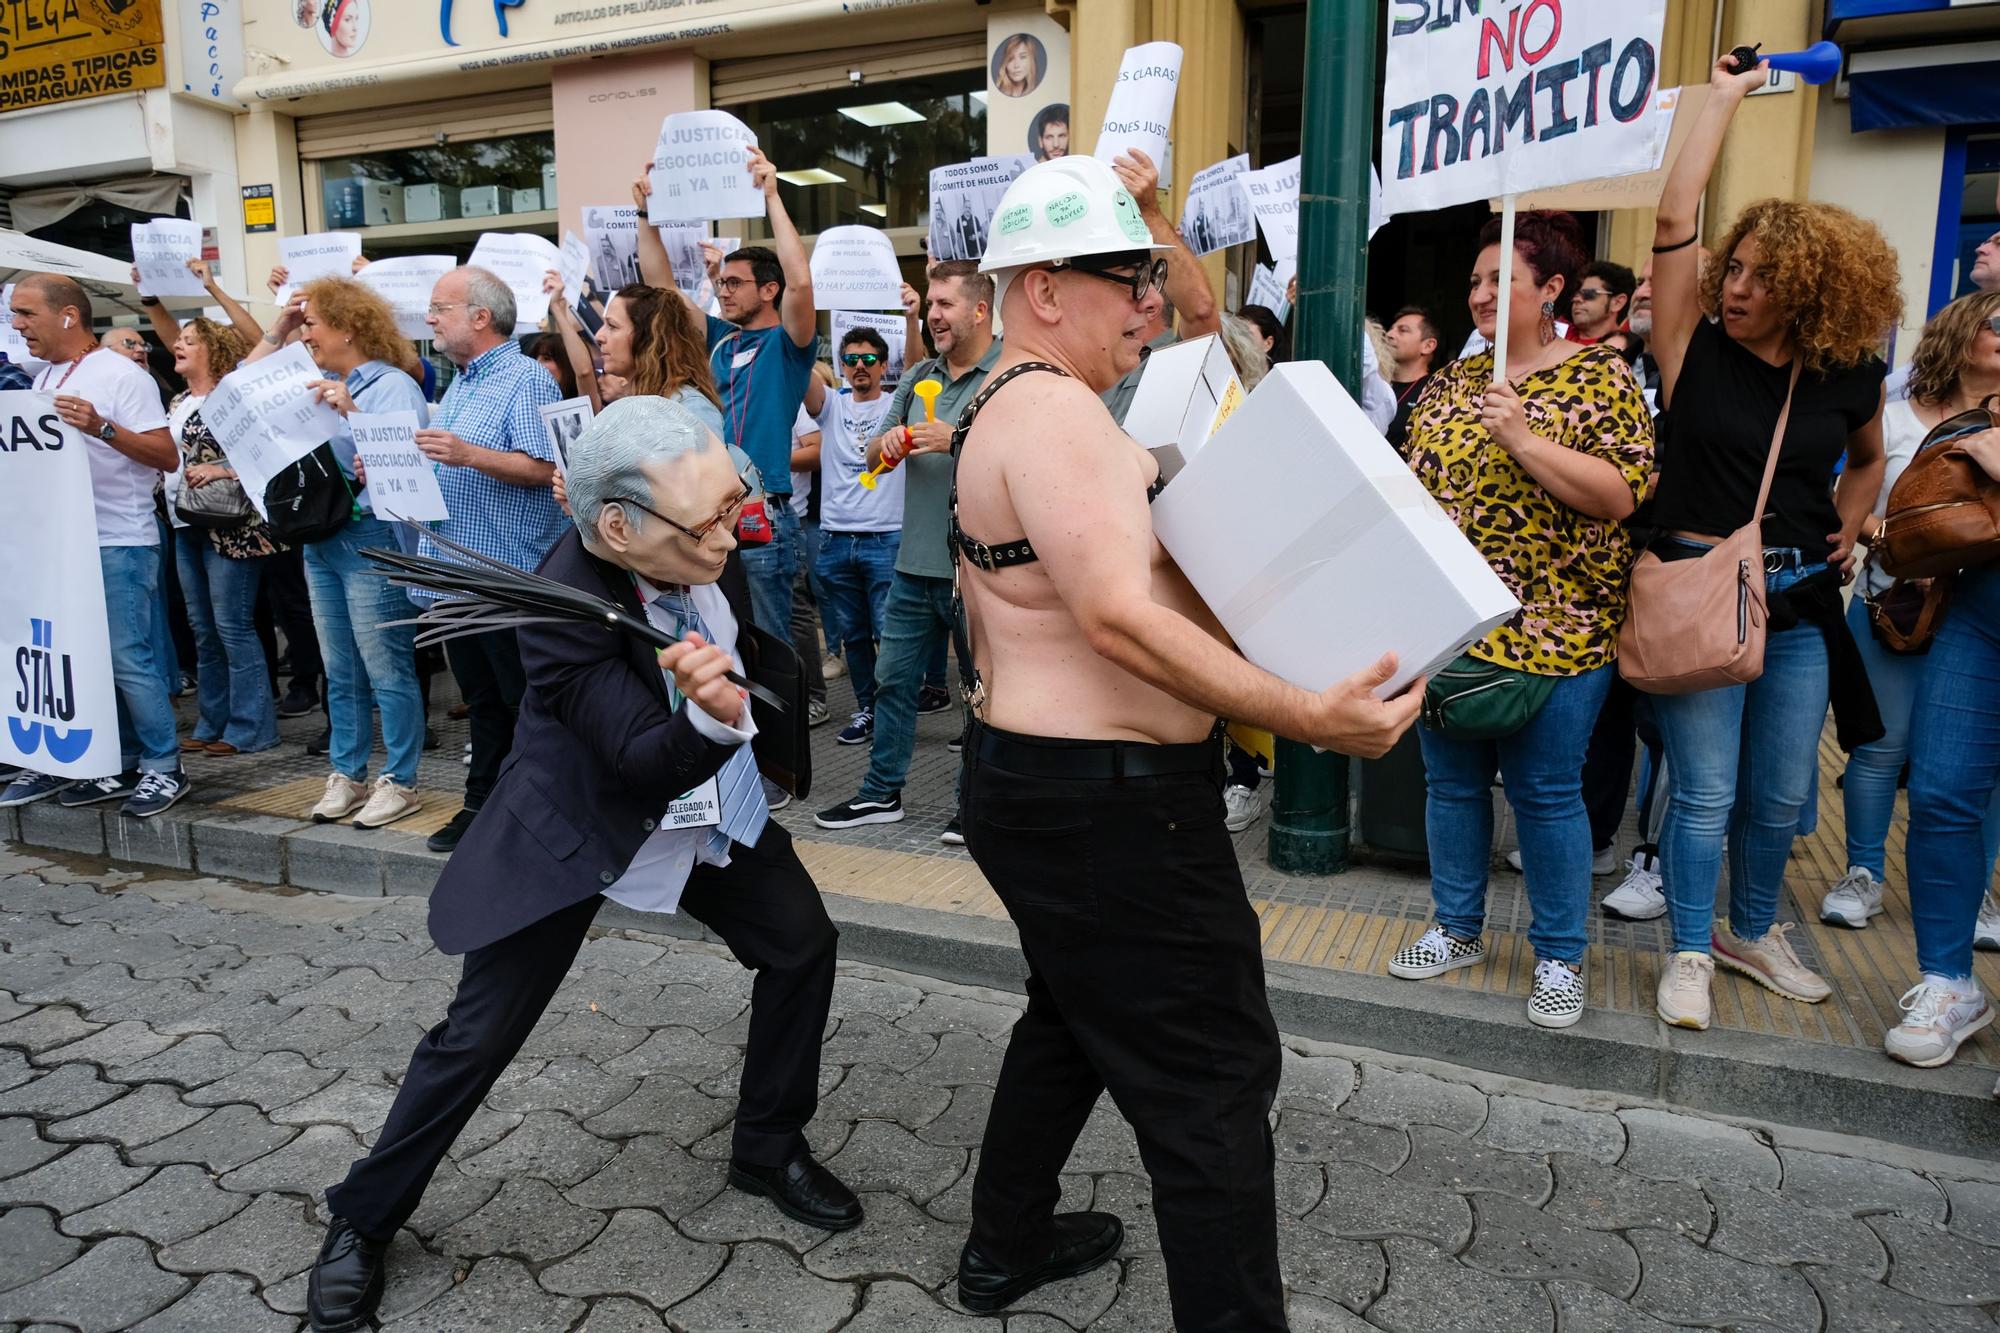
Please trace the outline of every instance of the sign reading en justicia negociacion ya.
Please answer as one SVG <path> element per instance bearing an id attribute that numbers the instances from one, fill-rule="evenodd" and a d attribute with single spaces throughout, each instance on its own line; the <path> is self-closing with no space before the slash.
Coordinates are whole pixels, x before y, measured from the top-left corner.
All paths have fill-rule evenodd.
<path id="1" fill-rule="evenodd" d="M 0 0 L 0 113 L 164 85 L 166 76 L 161 0 Z"/>

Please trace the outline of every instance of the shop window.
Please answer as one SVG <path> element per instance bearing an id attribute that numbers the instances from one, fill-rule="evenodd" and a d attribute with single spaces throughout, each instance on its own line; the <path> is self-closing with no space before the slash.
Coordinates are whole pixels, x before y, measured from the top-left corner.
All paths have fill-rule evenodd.
<path id="1" fill-rule="evenodd" d="M 800 233 L 811 234 L 839 225 L 859 224 L 886 228 L 920 228 L 928 223 L 928 172 L 934 166 L 966 161 L 986 152 L 985 73 L 977 67 L 924 76 L 847 86 L 725 107 L 756 131 L 761 146 L 781 171 L 780 195 Z"/>
<path id="2" fill-rule="evenodd" d="M 373 150 L 318 161 L 323 230 L 358 230 L 431 224 L 480 230 L 495 226 L 517 230 L 552 230 L 556 176 L 553 132 L 533 132 L 502 137 Z"/>

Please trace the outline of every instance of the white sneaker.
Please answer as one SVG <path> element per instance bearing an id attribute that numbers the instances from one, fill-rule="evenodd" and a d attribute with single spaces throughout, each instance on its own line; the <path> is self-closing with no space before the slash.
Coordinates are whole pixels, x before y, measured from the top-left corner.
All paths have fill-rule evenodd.
<path id="1" fill-rule="evenodd" d="M 1894 1059 L 1920 1068 L 1942 1066 L 1954 1057 L 1962 1043 L 1992 1021 L 1992 1010 L 1976 983 L 1969 978 L 1959 982 L 1929 974 L 1902 996 L 1899 1004 L 1906 1017 L 1885 1035 L 1885 1053 Z"/>
<path id="2" fill-rule="evenodd" d="M 1593 853 L 1591 872 L 1596 878 L 1613 874 L 1617 865 L 1613 848 L 1607 847 Z M 1516 872 L 1523 872 L 1523 859 L 1520 851 L 1517 847 L 1507 853 L 1505 859 L 1508 865 Z"/>
<path id="3" fill-rule="evenodd" d="M 1226 787 L 1223 795 L 1226 811 L 1224 826 L 1230 832 L 1238 832 L 1247 828 L 1264 814 L 1264 798 L 1260 791 L 1233 784 Z"/>
<path id="4" fill-rule="evenodd" d="M 2000 908 L 1989 893 L 1982 901 L 1976 920 L 1973 943 L 1975 949 L 1994 951 L 2000 951 Z"/>
<path id="5" fill-rule="evenodd" d="M 1391 975 L 1405 979 L 1428 979 L 1456 969 L 1475 965 L 1484 960 L 1485 952 L 1482 939 L 1460 940 L 1449 935 L 1438 926 L 1434 925 L 1414 943 L 1396 954 L 1387 967 Z"/>
<path id="6" fill-rule="evenodd" d="M 323 796 L 311 811 L 311 817 L 314 823 L 330 823 L 343 819 L 367 803 L 369 795 L 364 786 L 335 771 L 328 778 Z"/>
<path id="7" fill-rule="evenodd" d="M 1584 1008 L 1584 988 L 1580 973 L 1560 961 L 1543 959 L 1536 964 L 1533 989 L 1527 1004 L 1527 1017 L 1537 1025 L 1550 1028 L 1565 1028 L 1574 1024 L 1581 1018 Z"/>
<path id="8" fill-rule="evenodd" d="M 1844 876 L 1832 886 L 1822 899 L 1819 915 L 1823 923 L 1838 924 L 1857 929 L 1865 928 L 1870 918 L 1883 912 L 1884 884 L 1865 868 L 1850 866 Z"/>
<path id="9" fill-rule="evenodd" d="M 413 788 L 400 785 L 387 775 L 381 775 L 376 781 L 365 805 L 353 821 L 355 826 L 365 828 L 378 828 L 417 812 L 423 807 Z"/>
<path id="10" fill-rule="evenodd" d="M 1712 1014 L 1711 988 L 1715 964 L 1708 954 L 1683 950 L 1670 955 L 1656 990 L 1656 1011 L 1661 1020 L 1669 1025 L 1705 1031 L 1710 1025 Z"/>
<path id="11" fill-rule="evenodd" d="M 843 678 L 846 674 L 846 666 L 842 657 L 836 654 L 823 658 L 822 669 L 823 677 L 829 680 Z"/>
<path id="12" fill-rule="evenodd" d="M 1634 921 L 1652 920 L 1664 915 L 1667 909 L 1659 858 L 1636 851 L 1628 862 L 1628 873 L 1625 879 L 1600 901 L 1602 910 L 1621 918 Z"/>

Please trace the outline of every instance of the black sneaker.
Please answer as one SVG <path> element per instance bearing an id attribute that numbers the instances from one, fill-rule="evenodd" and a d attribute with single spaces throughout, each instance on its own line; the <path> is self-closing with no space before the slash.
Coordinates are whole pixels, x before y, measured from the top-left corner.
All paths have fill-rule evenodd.
<path id="1" fill-rule="evenodd" d="M 168 809 L 188 793 L 192 784 L 183 771 L 170 772 L 150 772 L 142 774 L 134 792 L 121 808 L 121 814 L 141 818 L 155 816 Z"/>
<path id="2" fill-rule="evenodd" d="M 426 846 L 430 851 L 448 854 L 454 851 L 476 816 L 477 810 L 461 809 L 450 821 L 427 839 Z"/>
<path id="3" fill-rule="evenodd" d="M 940 835 L 940 842 L 945 845 L 956 846 L 965 846 L 966 842 L 960 817 L 954 815 L 947 824 Z"/>
<path id="4" fill-rule="evenodd" d="M 141 775 L 134 770 L 117 775 L 77 784 L 61 792 L 58 797 L 59 803 L 66 808 L 75 808 L 130 798 L 140 786 Z"/>
<path id="5" fill-rule="evenodd" d="M 965 735 L 962 733 L 947 742 L 945 747 L 950 754 L 961 754 L 964 747 Z"/>
<path id="6" fill-rule="evenodd" d="M 836 735 L 836 743 L 843 745 L 856 745 L 866 743 L 871 740 L 874 726 L 874 718 L 871 710 L 859 710 L 852 714 L 850 723 Z"/>
<path id="7" fill-rule="evenodd" d="M 819 827 L 831 829 L 846 829 L 871 824 L 900 822 L 904 816 L 899 793 L 881 801 L 868 800 L 858 796 L 833 808 L 816 813 L 813 820 Z"/>
<path id="8" fill-rule="evenodd" d="M 283 720 L 307 715 L 318 707 L 318 699 L 310 681 L 294 678 L 293 682 L 277 705 L 277 716 Z"/>
<path id="9" fill-rule="evenodd" d="M 433 728 L 426 725 L 422 749 L 425 753 L 441 749 L 441 740 Z"/>
<path id="10" fill-rule="evenodd" d="M 306 753 L 310 756 L 326 756 L 330 749 L 330 725 L 306 744 Z"/>
<path id="11" fill-rule="evenodd" d="M 926 685 L 921 688 L 918 698 L 917 711 L 919 715 L 933 714 L 945 711 L 951 707 L 952 697 L 948 688 Z"/>
<path id="12" fill-rule="evenodd" d="M 28 805 L 69 790 L 77 785 L 75 780 L 23 769 L 14 771 L 0 790 L 0 808 L 8 808 Z"/>

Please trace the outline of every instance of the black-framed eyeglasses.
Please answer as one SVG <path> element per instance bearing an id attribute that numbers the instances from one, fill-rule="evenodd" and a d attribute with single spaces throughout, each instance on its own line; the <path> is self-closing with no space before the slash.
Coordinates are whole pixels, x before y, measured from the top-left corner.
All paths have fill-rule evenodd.
<path id="1" fill-rule="evenodd" d="M 760 283 L 753 277 L 730 276 L 717 279 L 714 285 L 719 291 L 733 293 L 742 286 L 760 287 L 765 284 Z"/>
<path id="2" fill-rule="evenodd" d="M 1051 271 L 1067 270 L 1127 287 L 1134 303 L 1142 301 L 1151 289 L 1163 291 L 1169 267 L 1164 257 L 1141 261 L 1121 260 L 1109 264 L 1101 265 L 1082 260 L 1059 261 L 1050 265 Z M 1135 262 L 1139 265 L 1136 272 L 1122 274 L 1113 270 Z"/>
<path id="3" fill-rule="evenodd" d="M 844 353 L 841 358 L 843 365 L 848 367 L 865 366 L 873 367 L 883 362 L 884 357 L 876 353 Z"/>
<path id="4" fill-rule="evenodd" d="M 733 524 L 754 494 L 754 489 L 748 481 L 743 481 L 741 494 L 710 521 L 695 528 L 690 528 L 662 514 L 639 501 L 628 497 L 617 497 L 611 502 L 631 505 L 661 521 L 698 544 L 723 523 Z"/>

